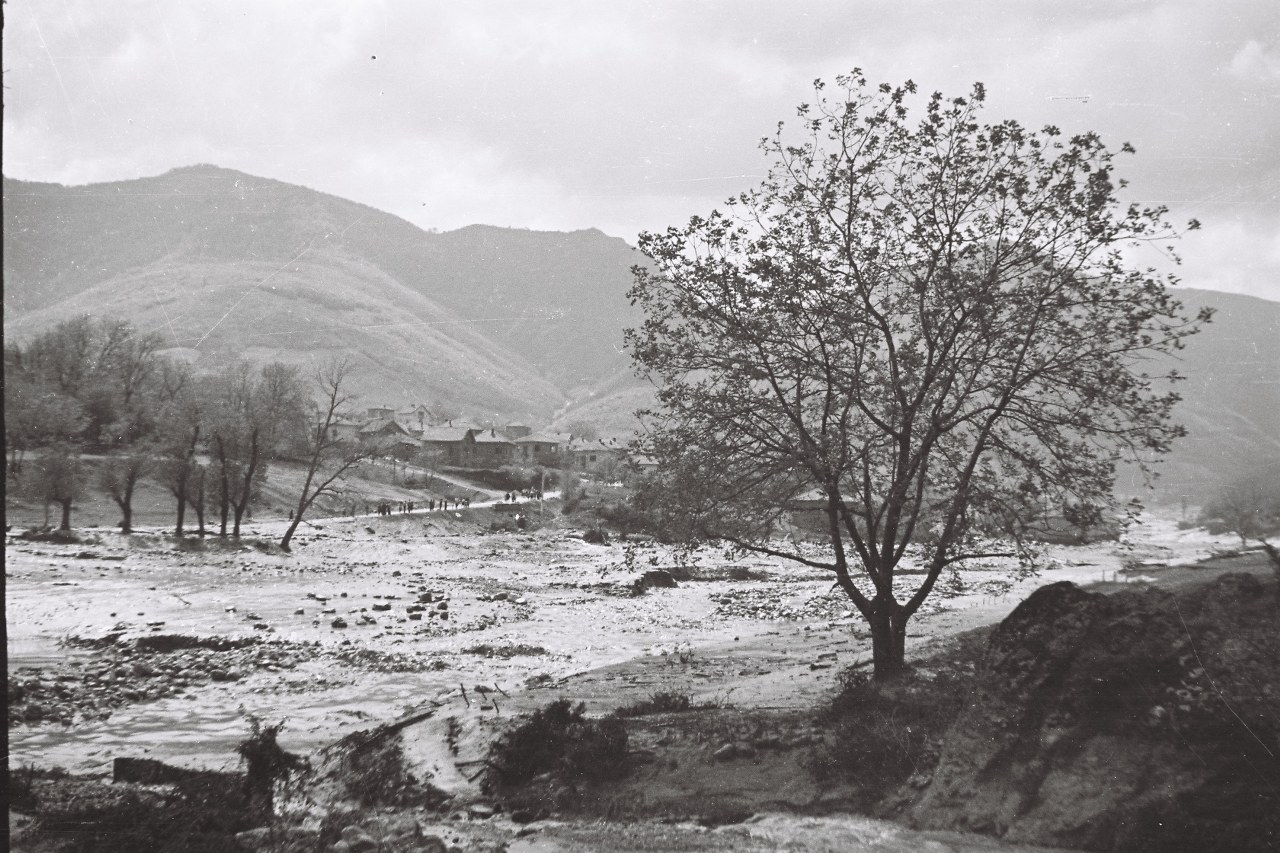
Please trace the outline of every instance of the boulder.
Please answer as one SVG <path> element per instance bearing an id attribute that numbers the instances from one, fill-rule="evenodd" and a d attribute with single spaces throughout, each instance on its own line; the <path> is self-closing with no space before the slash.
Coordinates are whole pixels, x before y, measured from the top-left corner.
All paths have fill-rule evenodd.
<path id="1" fill-rule="evenodd" d="M 651 588 L 676 588 L 680 585 L 670 572 L 662 570 L 648 570 L 633 583 L 633 593 L 640 594 Z"/>

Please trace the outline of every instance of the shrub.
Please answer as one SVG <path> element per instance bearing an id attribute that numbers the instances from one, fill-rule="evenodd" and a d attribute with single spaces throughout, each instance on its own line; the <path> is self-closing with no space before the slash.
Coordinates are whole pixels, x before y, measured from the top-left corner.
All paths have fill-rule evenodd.
<path id="1" fill-rule="evenodd" d="M 286 751 L 278 745 L 277 736 L 284 725 L 283 721 L 272 726 L 264 725 L 258 718 L 250 716 L 251 734 L 237 746 L 237 750 L 246 764 L 245 787 L 249 808 L 259 814 L 271 815 L 273 806 L 273 790 L 276 782 L 287 779 L 306 765 L 302 757 Z"/>
<path id="2" fill-rule="evenodd" d="M 635 533 L 653 534 L 659 531 L 659 524 L 653 517 L 637 508 L 630 502 L 624 499 L 604 503 L 596 509 L 596 515 L 602 520 L 624 535 Z"/>
<path id="3" fill-rule="evenodd" d="M 866 672 L 850 669 L 841 674 L 841 689 L 823 716 L 830 729 L 832 743 L 816 770 L 820 773 L 840 776 L 858 784 L 867 800 L 859 805 L 868 807 L 915 775 L 931 773 L 939 758 L 944 736 L 976 689 L 976 678 L 968 668 L 946 666 L 930 676 L 920 671 L 910 671 L 888 684 L 874 683 Z"/>
<path id="4" fill-rule="evenodd" d="M 694 709 L 691 698 L 688 694 L 672 692 L 657 692 L 646 699 L 628 706 L 620 707 L 613 712 L 616 717 L 634 717 L 666 713 L 676 713 L 688 711 Z"/>
<path id="5" fill-rule="evenodd" d="M 571 785 L 614 778 L 623 772 L 627 748 L 627 735 L 622 722 L 615 718 L 593 720 L 586 717 L 584 703 L 574 706 L 568 699 L 559 699 L 529 715 L 524 721 L 499 737 L 490 747 L 484 789 L 490 793 L 522 785 L 547 772 L 560 781 Z"/>

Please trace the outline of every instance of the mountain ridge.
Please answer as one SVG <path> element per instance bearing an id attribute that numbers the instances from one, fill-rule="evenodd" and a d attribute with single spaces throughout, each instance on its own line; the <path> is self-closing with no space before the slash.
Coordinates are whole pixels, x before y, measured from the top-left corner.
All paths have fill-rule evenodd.
<path id="1" fill-rule="evenodd" d="M 171 170 L 157 177 L 74 187 L 4 178 L 6 332 L 21 335 L 91 307 L 161 328 L 173 327 L 173 318 L 139 293 L 138 282 L 180 279 L 193 299 L 214 301 L 220 310 L 188 311 L 182 333 L 220 354 L 254 349 L 231 332 L 262 335 L 261 302 L 269 284 L 275 288 L 305 268 L 333 294 L 327 321 L 311 315 L 293 331 L 300 336 L 326 327 L 340 343 L 351 330 L 343 312 L 375 297 L 360 292 L 374 271 L 431 302 L 435 310 L 396 318 L 396 302 L 383 286 L 377 321 L 382 328 L 481 327 L 487 344 L 460 333 L 426 342 L 401 334 L 397 349 L 422 356 L 405 374 L 397 370 L 367 371 L 360 390 L 378 396 L 436 398 L 482 411 L 509 410 L 522 417 L 544 417 L 584 389 L 628 364 L 620 334 L 629 305 L 621 298 L 630 284 L 630 268 L 640 257 L 626 242 L 590 228 L 572 232 L 543 232 L 478 225 L 443 233 L 425 231 L 396 216 L 318 191 L 215 166 L 201 165 Z M 473 346 L 486 350 L 484 359 L 526 363 L 515 372 L 484 369 L 433 376 L 433 368 Z M 219 299 L 218 288 L 239 289 L 237 299 Z M 208 281 L 214 266 L 226 274 Z M 314 302 L 320 295 L 304 287 Z"/>
<path id="2" fill-rule="evenodd" d="M 236 357 L 310 365 L 337 353 L 358 355 L 355 389 L 368 405 L 435 401 L 473 418 L 512 418 L 555 426 L 586 418 L 608 433 L 627 432 L 653 391 L 632 373 L 621 332 L 642 318 L 625 297 L 641 255 L 624 241 L 591 228 L 559 233 L 474 224 L 448 232 L 426 231 L 394 215 L 334 195 L 203 163 L 147 178 L 70 187 L 4 177 L 4 334 L 20 339 L 85 311 L 131 319 L 142 330 L 159 332 L 174 353 L 209 364 Z M 1174 416 L 1190 430 L 1164 464 L 1163 490 L 1170 495 L 1198 492 L 1246 471 L 1261 458 L 1280 458 L 1280 302 L 1181 286 L 1174 291 L 1191 314 L 1203 304 L 1215 308 L 1218 316 L 1174 358 L 1151 363 L 1152 375 L 1176 368 L 1189 377 L 1175 389 L 1184 396 Z"/>

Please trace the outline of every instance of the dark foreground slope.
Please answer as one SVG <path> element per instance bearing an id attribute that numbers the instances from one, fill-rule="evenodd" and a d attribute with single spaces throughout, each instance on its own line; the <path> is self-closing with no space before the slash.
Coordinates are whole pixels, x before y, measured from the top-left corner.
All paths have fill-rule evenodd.
<path id="1" fill-rule="evenodd" d="M 1098 850 L 1201 851 L 1271 850 L 1280 847 L 1280 612 L 1276 584 L 1248 574 L 1227 574 L 1210 584 L 1173 592 L 1156 589 L 1101 595 L 1061 582 L 1040 589 L 1019 606 L 993 634 L 974 699 L 950 730 L 932 781 L 907 814 L 917 828 L 978 830 L 1010 841 Z"/>

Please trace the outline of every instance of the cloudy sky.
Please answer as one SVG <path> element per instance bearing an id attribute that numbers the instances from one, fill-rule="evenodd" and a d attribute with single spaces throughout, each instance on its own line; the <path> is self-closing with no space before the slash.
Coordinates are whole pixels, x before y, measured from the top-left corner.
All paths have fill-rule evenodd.
<path id="1" fill-rule="evenodd" d="M 475 222 L 555 230 L 595 227 L 633 242 L 638 231 L 682 222 L 755 183 L 768 165 L 755 144 L 811 94 L 811 82 L 861 67 L 872 81 L 914 80 L 924 90 L 964 95 L 975 80 L 988 87 L 987 117 L 1100 132 L 1115 148 L 1129 140 L 1139 151 L 1121 165 L 1136 200 L 1169 204 L 1177 221 L 1198 217 L 1205 229 L 1182 242 L 1186 284 L 1280 298 L 1280 1 L 1116 0 L 1081 2 L 978 0 L 858 2 L 647 0 L 469 2 L 413 0 L 9 0 L 4 8 L 4 173 L 10 177 L 75 184 L 153 175 L 181 165 L 212 163 L 337 194 L 399 215 L 424 228 L 451 229 Z"/>

